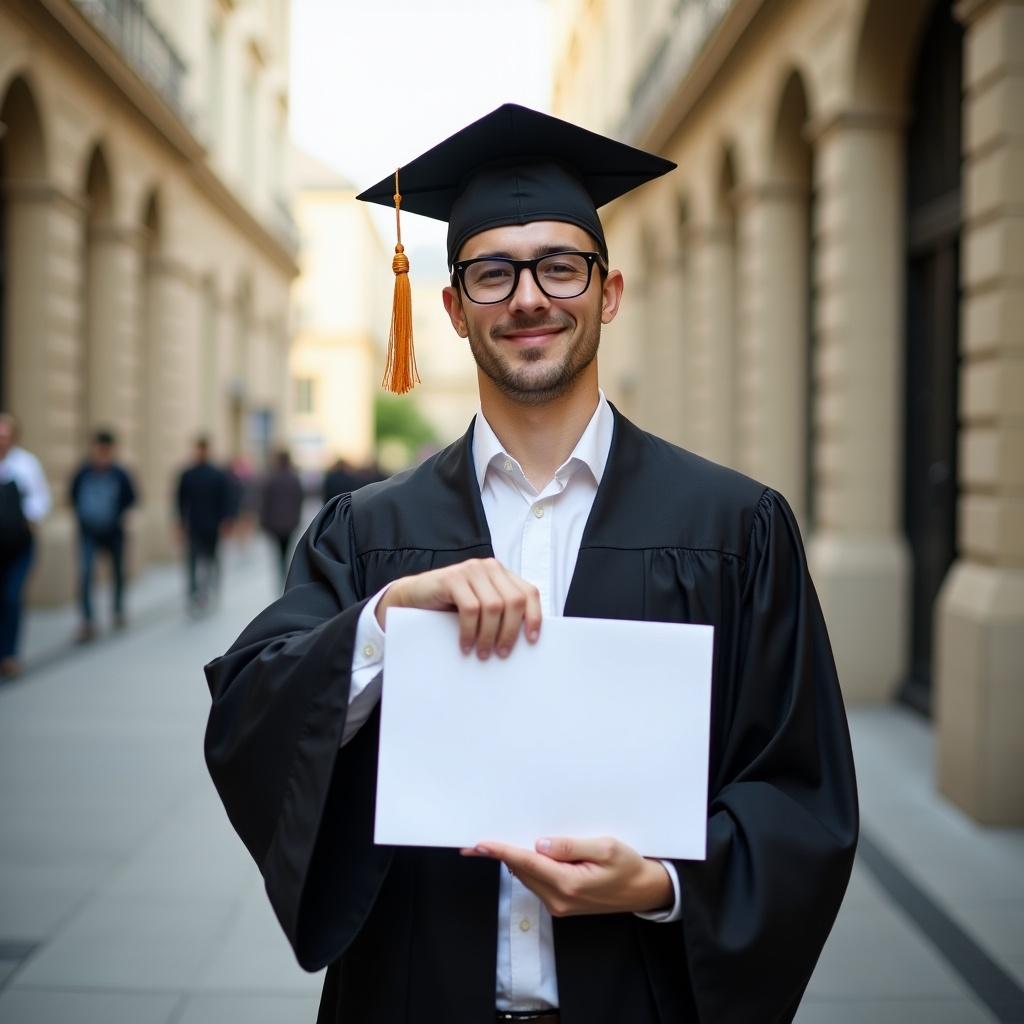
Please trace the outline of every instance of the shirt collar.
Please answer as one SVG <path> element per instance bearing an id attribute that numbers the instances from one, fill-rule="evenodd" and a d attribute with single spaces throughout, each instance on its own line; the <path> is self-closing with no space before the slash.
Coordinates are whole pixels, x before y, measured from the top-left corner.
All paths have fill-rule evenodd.
<path id="1" fill-rule="evenodd" d="M 570 455 L 556 473 L 556 477 L 575 460 L 587 466 L 590 470 L 596 483 L 600 484 L 610 452 L 614 426 L 614 417 L 603 391 L 599 389 L 599 399 L 597 407 L 587 426 Z M 472 443 L 474 464 L 478 485 L 482 490 L 487 470 L 496 458 L 512 458 L 506 452 L 481 410 L 477 414 Z"/>

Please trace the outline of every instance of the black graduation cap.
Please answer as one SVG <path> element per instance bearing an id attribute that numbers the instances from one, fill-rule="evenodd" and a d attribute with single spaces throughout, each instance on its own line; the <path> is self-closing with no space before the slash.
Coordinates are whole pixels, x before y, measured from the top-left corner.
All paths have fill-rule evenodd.
<path id="1" fill-rule="evenodd" d="M 357 199 L 404 210 L 448 222 L 448 264 L 453 265 L 465 240 L 482 231 L 501 226 L 544 220 L 569 222 L 589 231 L 607 259 L 607 246 L 596 208 L 675 168 L 675 163 L 592 132 L 563 120 L 514 104 L 505 104 L 451 136 L 359 195 Z M 400 230 L 393 267 L 396 274 L 396 294 L 385 386 L 400 393 L 410 389 L 418 379 L 411 350 L 411 313 L 408 303 L 408 260 L 401 245 Z"/>

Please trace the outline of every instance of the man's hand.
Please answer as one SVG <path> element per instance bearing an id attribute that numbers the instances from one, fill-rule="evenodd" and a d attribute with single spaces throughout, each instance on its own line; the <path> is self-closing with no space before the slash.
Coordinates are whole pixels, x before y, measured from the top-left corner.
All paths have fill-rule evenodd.
<path id="1" fill-rule="evenodd" d="M 579 839 L 571 838 L 539 839 L 536 852 L 500 843 L 486 842 L 461 852 L 467 856 L 487 856 L 501 860 L 518 879 L 541 899 L 553 917 L 622 912 L 643 913 L 671 907 L 674 901 L 674 890 L 668 873 L 658 861 L 645 858 L 620 841 L 612 838 Z"/>
<path id="2" fill-rule="evenodd" d="M 459 617 L 459 641 L 462 651 L 468 654 L 475 647 L 480 658 L 487 659 L 493 650 L 502 658 L 509 654 L 521 628 L 531 644 L 538 639 L 541 622 L 540 596 L 536 587 L 507 570 L 496 559 L 473 559 L 451 566 L 400 579 L 391 585 L 378 603 L 376 614 L 379 624 L 385 629 L 387 609 L 393 607 L 405 607 L 429 610 L 455 610 Z"/>

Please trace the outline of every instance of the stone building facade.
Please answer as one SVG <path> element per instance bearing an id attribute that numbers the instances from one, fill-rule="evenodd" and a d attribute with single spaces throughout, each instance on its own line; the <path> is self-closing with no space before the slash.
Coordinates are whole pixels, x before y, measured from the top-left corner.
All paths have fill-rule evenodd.
<path id="1" fill-rule="evenodd" d="M 366 204 L 355 199 L 358 190 L 338 173 L 309 154 L 296 150 L 293 154 L 296 217 L 301 239 L 300 275 L 294 286 L 294 338 L 290 356 L 291 388 L 289 407 L 289 438 L 295 463 L 312 477 L 340 457 L 355 466 L 367 465 L 374 458 L 374 399 L 381 375 L 391 311 L 390 253 L 379 236 Z"/>
<path id="2" fill-rule="evenodd" d="M 554 112 L 677 160 L 678 171 L 610 206 L 604 213 L 614 263 L 624 270 L 627 287 L 623 312 L 602 346 L 602 376 L 609 395 L 645 427 L 768 482 L 787 494 L 801 521 L 847 698 L 851 703 L 903 697 L 936 717 L 939 788 L 983 823 L 1024 822 L 1024 417 L 1024 2 L 1005 0 L 561 0 Z"/>
<path id="3" fill-rule="evenodd" d="M 280 424 L 285 396 L 290 284 L 296 273 L 294 230 L 288 208 L 286 149 L 288 98 L 288 6 L 285 0 L 11 0 L 0 8 L 0 343 L 0 404 L 19 417 L 23 444 L 41 458 L 57 501 L 55 510 L 42 526 L 32 594 L 36 602 L 66 601 L 73 585 L 73 529 L 65 497 L 69 476 L 95 428 L 111 427 L 120 439 L 122 456 L 141 482 L 143 502 L 132 523 L 132 563 L 136 567 L 173 554 L 172 482 L 197 433 L 210 435 L 216 458 L 246 455 L 258 462 Z"/>

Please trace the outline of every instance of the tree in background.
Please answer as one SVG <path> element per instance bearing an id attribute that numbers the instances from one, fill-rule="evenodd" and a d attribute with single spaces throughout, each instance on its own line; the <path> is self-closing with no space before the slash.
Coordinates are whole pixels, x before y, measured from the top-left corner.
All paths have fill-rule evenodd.
<path id="1" fill-rule="evenodd" d="M 386 469 L 392 472 L 399 470 L 422 458 L 425 452 L 436 450 L 439 442 L 435 429 L 410 399 L 380 393 L 375 399 L 375 440 L 379 459 Z"/>

